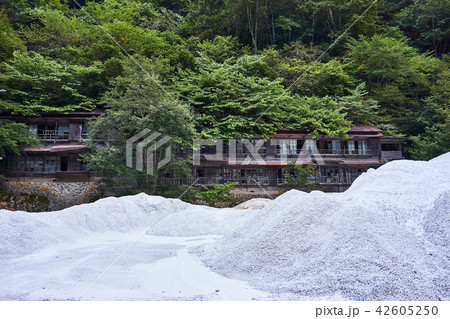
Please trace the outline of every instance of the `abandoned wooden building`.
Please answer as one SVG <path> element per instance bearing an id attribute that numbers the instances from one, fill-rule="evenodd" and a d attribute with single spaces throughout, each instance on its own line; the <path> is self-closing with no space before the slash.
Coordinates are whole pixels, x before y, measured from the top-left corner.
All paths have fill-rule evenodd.
<path id="1" fill-rule="evenodd" d="M 318 164 L 320 175 L 313 178 L 310 182 L 323 186 L 324 189 L 341 191 L 346 189 L 357 177 L 370 168 L 376 168 L 389 161 L 403 158 L 401 150 L 402 137 L 383 136 L 381 130 L 371 125 L 361 124 L 352 126 L 348 134 L 349 138 L 345 140 L 324 136 L 314 139 L 303 130 L 283 129 L 272 135 L 270 140 L 250 139 L 250 144 L 254 145 L 259 140 L 258 160 L 250 151 L 243 140 L 237 140 L 233 146 L 236 150 L 230 155 L 230 149 L 223 145 L 220 156 L 213 156 L 218 154 L 217 146 L 208 146 L 199 150 L 200 158 L 193 166 L 196 185 L 207 185 L 237 182 L 239 186 L 280 186 L 286 184 L 285 171 L 286 166 L 294 161 L 299 165 Z M 159 183 L 187 183 L 182 181 L 173 178 L 161 178 Z"/>
<path id="2" fill-rule="evenodd" d="M 247 140 L 252 145 L 259 144 L 257 159 L 250 151 L 244 140 L 235 140 L 235 152 L 230 153 L 229 148 L 224 147 L 221 158 L 208 156 L 217 153 L 216 147 L 201 147 L 199 161 L 191 165 L 193 179 L 180 179 L 173 176 L 160 176 L 158 184 L 189 184 L 195 181 L 195 185 L 207 185 L 237 182 L 239 186 L 280 186 L 285 184 L 285 167 L 295 159 L 297 165 L 317 164 L 321 173 L 310 182 L 325 186 L 339 186 L 338 190 L 345 189 L 361 174 L 371 168 L 376 168 L 388 161 L 402 158 L 401 146 L 402 138 L 383 135 L 381 130 L 373 126 L 360 124 L 352 127 L 348 134 L 349 138 L 345 140 L 324 136 L 314 139 L 302 130 L 283 129 L 272 135 L 270 140 L 264 141 L 258 138 Z M 79 156 L 89 150 L 84 142 L 88 132 L 86 121 L 101 114 L 100 109 L 88 112 L 46 113 L 39 117 L 16 116 L 9 114 L 1 114 L 0 117 L 24 123 L 28 126 L 29 131 L 35 133 L 41 141 L 41 147 L 25 147 L 23 156 L 19 158 L 7 157 L 2 160 L 4 174 L 8 178 L 46 178 L 63 181 L 82 181 L 92 180 L 93 174 L 86 169 L 86 165 Z M 174 151 L 172 155 L 190 158 L 196 156 L 190 147 L 182 153 Z"/>
<path id="3" fill-rule="evenodd" d="M 61 113 L 45 113 L 38 117 L 34 116 L 20 116 L 8 114 L 2 114 L 0 118 L 8 119 L 23 123 L 27 125 L 29 131 L 35 133 L 40 140 L 41 144 L 39 148 L 26 146 L 24 149 L 24 156 L 17 158 L 11 156 L 4 158 L 4 173 L 7 178 L 50 178 L 55 180 L 70 181 L 88 180 L 94 175 L 86 170 L 86 164 L 80 160 L 80 155 L 88 151 L 88 147 L 82 142 L 87 138 L 88 129 L 86 124 L 89 119 L 102 113 L 99 109 L 94 111 Z"/>

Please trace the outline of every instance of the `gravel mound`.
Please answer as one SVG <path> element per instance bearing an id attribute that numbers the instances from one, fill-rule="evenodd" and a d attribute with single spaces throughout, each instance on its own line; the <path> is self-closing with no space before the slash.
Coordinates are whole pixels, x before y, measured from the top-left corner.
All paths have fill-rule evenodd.
<path id="1" fill-rule="evenodd" d="M 111 234 L 112 239 L 118 233 L 140 234 L 147 230 L 150 235 L 181 237 L 212 235 L 216 238 L 223 237 L 213 242 L 191 248 L 211 269 L 225 276 L 246 281 L 255 288 L 273 293 L 276 299 L 332 299 L 337 297 L 354 300 L 423 300 L 450 299 L 450 172 L 450 152 L 428 162 L 414 161 L 395 161 L 361 175 L 345 193 L 331 193 L 290 191 L 273 200 L 252 200 L 234 208 L 220 209 L 188 204 L 181 201 L 143 194 L 118 198 L 109 198 L 55 212 L 34 214 L 0 210 L 0 259 L 8 264 L 8 259 L 24 257 L 55 244 L 62 246 L 101 234 Z"/>
<path id="2" fill-rule="evenodd" d="M 351 300 L 436 300 L 436 294 L 442 298 L 449 298 L 450 287 L 449 252 L 449 212 L 450 176 L 448 172 L 450 153 L 428 162 L 402 161 L 392 162 L 362 175 L 347 192 L 340 194 L 327 194 L 319 192 L 306 193 L 294 191 L 287 192 L 261 211 L 257 218 L 253 219 L 222 239 L 197 251 L 207 265 L 215 271 L 230 277 L 248 281 L 257 288 L 281 294 L 286 293 L 294 294 L 300 298 L 339 295 Z"/>

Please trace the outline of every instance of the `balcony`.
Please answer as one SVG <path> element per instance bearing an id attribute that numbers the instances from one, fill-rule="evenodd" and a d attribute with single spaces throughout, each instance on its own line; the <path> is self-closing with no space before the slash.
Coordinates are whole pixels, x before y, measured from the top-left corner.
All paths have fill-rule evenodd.
<path id="1" fill-rule="evenodd" d="M 37 135 L 41 140 L 46 141 L 68 141 L 69 139 L 69 131 L 51 130 L 37 130 Z"/>
<path id="2" fill-rule="evenodd" d="M 346 156 L 368 156 L 372 155 L 372 151 L 370 148 L 358 149 L 321 149 L 310 147 L 306 150 L 306 155 L 317 155 Z M 304 150 L 299 148 L 295 149 L 281 149 L 279 148 L 270 150 L 267 146 L 262 146 L 258 151 L 259 156 L 267 156 L 272 155 L 293 157 L 299 155 L 302 151 L 305 152 Z M 243 157 L 251 155 L 251 153 L 248 149 L 244 148 L 237 148 L 234 154 L 238 157 Z M 207 149 L 205 150 L 201 150 L 201 155 L 216 155 L 216 149 Z M 223 154 L 224 158 L 229 158 L 229 151 L 228 147 L 223 147 Z"/>
<path id="3" fill-rule="evenodd" d="M 354 150 L 344 149 L 311 149 L 306 152 L 306 154 L 311 155 L 342 155 L 359 156 L 370 155 L 372 154 L 371 149 L 358 149 Z M 298 155 L 302 152 L 300 150 L 295 151 L 297 152 L 289 151 L 282 155 L 293 156 Z M 278 148 L 275 153 L 277 155 L 281 155 L 281 152 Z"/>
<path id="4" fill-rule="evenodd" d="M 220 185 L 233 182 L 238 182 L 237 186 L 280 186 L 287 185 L 286 179 L 282 178 L 270 179 L 266 176 L 257 176 L 255 177 L 238 177 L 234 178 L 230 177 L 209 177 L 187 178 L 159 178 L 157 182 L 159 186 L 168 185 L 182 185 L 205 186 L 210 186 L 214 184 L 218 184 Z M 354 176 L 316 176 L 308 178 L 309 184 L 324 185 L 349 185 L 358 177 Z"/>
<path id="5" fill-rule="evenodd" d="M 357 156 L 372 155 L 371 149 L 365 148 L 367 149 L 351 149 L 353 150 L 347 149 L 318 149 L 319 154 L 322 155 L 344 155 Z"/>

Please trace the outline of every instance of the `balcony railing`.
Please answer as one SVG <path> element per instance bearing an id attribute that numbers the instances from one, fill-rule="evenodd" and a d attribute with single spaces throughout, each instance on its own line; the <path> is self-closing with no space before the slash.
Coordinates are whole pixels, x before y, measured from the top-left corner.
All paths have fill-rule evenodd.
<path id="1" fill-rule="evenodd" d="M 38 130 L 37 135 L 41 140 L 46 141 L 68 141 L 69 139 L 69 131 L 51 130 Z M 88 132 L 84 131 L 79 134 L 79 135 L 77 139 L 80 140 L 86 140 L 88 135 Z"/>
<path id="2" fill-rule="evenodd" d="M 371 155 L 371 149 L 358 149 L 354 150 L 344 149 L 310 149 L 306 151 L 306 154 L 313 155 Z M 299 155 L 301 152 L 301 150 L 297 150 L 296 152 L 292 151 L 289 151 L 283 155 Z M 277 149 L 275 153 L 277 155 L 281 155 L 281 150 Z"/>
<path id="3" fill-rule="evenodd" d="M 205 186 L 210 186 L 214 184 L 224 184 L 233 182 L 237 182 L 239 186 L 278 186 L 287 185 L 286 179 L 282 178 L 270 179 L 266 176 L 258 176 L 254 177 L 238 177 L 234 178 L 220 177 L 210 177 L 188 178 L 158 178 L 158 186 L 169 185 L 182 185 Z M 350 185 L 357 177 L 342 177 L 336 176 L 328 177 L 318 176 L 316 177 L 312 177 L 308 179 L 310 184 L 327 185 Z"/>
<path id="4" fill-rule="evenodd" d="M 371 149 L 357 149 L 353 150 L 347 149 L 318 149 L 319 154 L 324 155 L 355 155 L 359 156 L 364 155 L 370 155 L 372 154 Z"/>
<path id="5" fill-rule="evenodd" d="M 69 140 L 69 133 L 68 131 L 48 130 L 40 130 L 37 132 L 37 136 L 42 140 L 46 141 L 65 140 Z"/>
<path id="6" fill-rule="evenodd" d="M 340 155 L 359 156 L 372 155 L 371 149 L 358 149 L 354 150 L 344 149 L 319 149 L 313 150 L 315 149 L 311 149 L 305 152 L 308 155 Z M 276 149 L 273 154 L 276 155 L 298 156 L 301 152 L 301 150 L 294 150 L 283 153 L 280 149 Z M 238 150 L 235 155 L 239 157 L 251 155 L 252 154 L 247 150 Z M 260 149 L 258 153 L 262 156 L 269 155 L 268 151 L 265 149 Z M 224 148 L 223 154 L 226 159 L 229 155 L 228 150 Z M 201 155 L 214 155 L 217 153 L 211 152 L 202 152 Z"/>

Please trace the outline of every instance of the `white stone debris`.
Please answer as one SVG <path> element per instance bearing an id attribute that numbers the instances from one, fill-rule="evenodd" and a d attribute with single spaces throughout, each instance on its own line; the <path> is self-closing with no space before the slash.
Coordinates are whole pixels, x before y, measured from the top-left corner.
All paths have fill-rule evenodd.
<path id="1" fill-rule="evenodd" d="M 390 162 L 379 168 L 363 173 L 345 193 L 333 193 L 289 191 L 274 200 L 260 199 L 248 201 L 235 208 L 219 209 L 185 203 L 181 201 L 142 194 L 118 198 L 109 197 L 96 202 L 49 213 L 31 213 L 0 210 L 0 300 L 173 300 L 427 300 L 450 300 L 450 152 L 428 162 L 403 160 Z M 107 273 L 101 274 L 117 260 Z"/>

